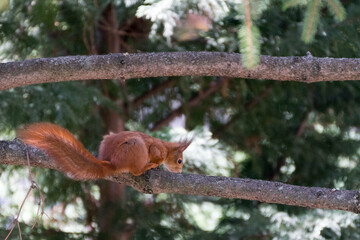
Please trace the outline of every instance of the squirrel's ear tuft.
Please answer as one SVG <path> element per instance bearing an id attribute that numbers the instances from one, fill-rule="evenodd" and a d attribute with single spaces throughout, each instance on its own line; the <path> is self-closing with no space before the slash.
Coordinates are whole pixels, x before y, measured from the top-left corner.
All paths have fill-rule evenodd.
<path id="1" fill-rule="evenodd" d="M 185 151 L 187 147 L 191 144 L 192 140 L 193 139 L 185 139 L 187 140 L 183 140 L 178 143 L 179 145 L 178 147 L 179 151 L 183 152 L 184 151 Z"/>

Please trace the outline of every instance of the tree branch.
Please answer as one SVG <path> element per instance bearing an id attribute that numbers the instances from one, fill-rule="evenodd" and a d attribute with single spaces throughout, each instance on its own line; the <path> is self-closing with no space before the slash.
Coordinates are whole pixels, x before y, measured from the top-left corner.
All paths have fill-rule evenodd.
<path id="1" fill-rule="evenodd" d="M 210 196 L 251 200 L 270 203 L 275 203 L 298 206 L 313 208 L 334 209 L 342 210 L 356 213 L 360 213 L 360 192 L 358 191 L 329 189 L 325 188 L 296 186 L 282 183 L 258 180 L 235 178 L 222 177 L 188 174 L 178 174 L 165 171 L 151 170 L 141 176 L 137 177 L 127 174 L 119 174 L 121 175 L 105 178 L 107 180 L 119 183 L 124 183 L 143 193 L 155 194 L 162 193 L 169 193 Z M 0 141 L 0 164 L 15 165 L 27 165 L 25 145 L 16 141 Z M 53 161 L 41 151 L 35 148 L 29 147 L 30 159 L 31 166 L 46 168 L 57 169 Z"/>
<path id="2" fill-rule="evenodd" d="M 159 84 L 151 89 L 147 91 L 143 94 L 136 98 L 130 103 L 132 107 L 136 107 L 135 108 L 141 105 L 144 101 L 150 97 L 155 95 L 159 93 L 165 89 L 173 86 L 175 82 L 174 79 L 168 79 L 163 82 Z"/>
<path id="3" fill-rule="evenodd" d="M 247 113 L 253 109 L 259 102 L 269 95 L 273 86 L 269 86 L 262 90 L 260 94 L 254 98 L 249 102 L 244 105 L 244 110 L 246 111 L 242 111 L 238 112 L 232 116 L 232 117 L 228 122 L 217 129 L 213 131 L 213 137 L 217 138 L 221 133 L 222 133 L 235 122 L 238 118 L 240 116 L 245 113 Z"/>
<path id="4" fill-rule="evenodd" d="M 211 83 L 209 87 L 205 89 L 200 90 L 197 95 L 196 95 L 189 100 L 186 105 L 189 107 L 194 107 L 199 105 L 203 99 L 207 98 L 209 96 L 219 90 L 221 86 L 229 82 L 229 78 L 221 78 L 215 82 Z M 181 106 L 174 110 L 164 118 L 157 122 L 150 130 L 152 131 L 156 131 L 167 125 L 175 118 L 179 116 L 183 113 L 184 108 L 184 104 L 181 105 Z"/>
<path id="5" fill-rule="evenodd" d="M 241 63 L 241 54 L 218 52 L 169 52 L 165 53 L 142 53 L 132 54 L 124 53 L 104 55 L 80 56 L 72 56 L 26 60 L 21 62 L 0 63 L 0 90 L 32 84 L 76 80 L 99 79 L 123 79 L 168 76 L 221 76 L 234 78 L 263 79 L 286 81 L 296 81 L 309 83 L 313 82 L 326 81 L 360 80 L 360 59 L 332 58 L 319 58 L 310 56 L 298 57 L 283 57 L 261 56 L 260 64 L 252 70 L 245 69 Z"/>

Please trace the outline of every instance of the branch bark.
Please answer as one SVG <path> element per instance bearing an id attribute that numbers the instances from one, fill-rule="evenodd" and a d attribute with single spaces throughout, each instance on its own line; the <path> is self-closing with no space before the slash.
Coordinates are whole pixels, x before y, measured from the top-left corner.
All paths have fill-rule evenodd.
<path id="1" fill-rule="evenodd" d="M 259 65 L 252 70 L 245 69 L 241 63 L 241 54 L 218 52 L 168 52 L 164 53 L 142 53 L 132 54 L 124 53 L 104 55 L 80 56 L 72 56 L 26 60 L 21 62 L 0 63 L 0 90 L 32 84 L 76 80 L 99 79 L 123 79 L 168 76 L 219 76 L 235 78 L 262 79 L 285 81 L 296 81 L 310 83 L 314 82 L 327 81 L 360 80 L 360 59 L 332 58 L 319 58 L 309 55 L 301 57 L 283 57 L 261 56 Z"/>
<path id="2" fill-rule="evenodd" d="M 262 202 L 283 204 L 313 208 L 334 209 L 347 211 L 356 213 L 360 213 L 360 192 L 353 190 L 341 190 L 313 187 L 305 187 L 267 181 L 247 179 L 210 176 L 190 174 L 177 174 L 154 169 L 149 171 L 142 176 L 136 177 L 129 174 L 121 174 L 117 176 L 110 176 L 105 179 L 107 180 L 119 183 L 124 183 L 143 193 L 153 194 L 164 193 L 169 193 L 193 195 L 197 195 L 254 200 Z M 27 165 L 25 146 L 21 143 L 16 141 L 0 141 L 0 164 L 13 165 Z M 49 168 L 57 170 L 57 167 L 52 160 L 41 151 L 35 148 L 29 147 L 30 159 L 30 165 L 36 167 Z"/>

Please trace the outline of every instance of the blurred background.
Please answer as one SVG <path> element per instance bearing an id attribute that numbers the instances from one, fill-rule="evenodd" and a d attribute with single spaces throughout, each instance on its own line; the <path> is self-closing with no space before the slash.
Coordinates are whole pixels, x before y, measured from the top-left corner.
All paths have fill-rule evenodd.
<path id="1" fill-rule="evenodd" d="M 279 181 L 291 184 L 355 190 L 359 188 L 359 171 L 360 81 L 326 82 L 313 84 L 213 77 L 163 77 L 145 79 L 80 81 L 26 86 L 0 92 L 0 139 L 13 140 L 16 128 L 28 123 L 46 121 L 58 124 L 72 131 L 93 154 L 97 155 L 98 147 L 103 135 L 110 131 L 135 130 L 142 131 L 165 140 L 176 140 L 186 137 L 194 137 L 194 142 L 185 152 L 184 172 L 189 173 Z M 34 192 L 27 201 L 20 219 L 23 239 L 293 239 L 360 239 L 360 218 L 355 214 L 339 211 L 310 209 L 242 200 L 168 194 L 144 195 L 127 186 L 104 181 L 90 182 L 73 181 L 58 172 L 46 169 L 32 168 L 33 174 L 45 197 L 45 210 L 47 214 L 42 223 L 31 231 L 31 226 L 35 220 L 39 195 Z M 242 50 L 240 29 L 244 22 L 244 2 L 239 0 L 148 0 L 144 1 L 134 0 L 0 0 L 0 57 L 2 62 L 57 56 L 103 54 L 122 52 L 216 51 L 237 52 Z M 281 56 L 304 56 L 308 50 L 315 57 L 360 58 L 360 1 L 283 0 L 251 1 L 252 20 L 257 32 L 255 50 L 264 55 Z M 4 238 L 30 185 L 26 167 L 0 166 L 0 238 Z M 16 228 L 9 239 L 20 239 Z M 342 11 L 343 18 L 336 17 L 336 8 Z"/>

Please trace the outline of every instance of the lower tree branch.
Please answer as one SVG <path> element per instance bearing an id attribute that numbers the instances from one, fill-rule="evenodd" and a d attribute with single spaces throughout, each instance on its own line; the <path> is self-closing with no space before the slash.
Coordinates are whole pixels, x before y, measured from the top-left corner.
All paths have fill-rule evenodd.
<path id="1" fill-rule="evenodd" d="M 251 200 L 270 203 L 275 203 L 313 208 L 334 209 L 347 211 L 356 213 L 360 213 L 360 192 L 353 190 L 342 190 L 314 187 L 305 187 L 267 181 L 237 178 L 232 178 L 216 176 L 209 176 L 193 174 L 179 174 L 153 169 L 138 177 L 128 174 L 121 174 L 117 176 L 112 176 L 106 177 L 106 180 L 120 183 L 124 183 L 134 188 L 140 192 L 149 194 L 168 193 L 210 196 L 226 198 L 233 198 Z M 25 145 L 16 141 L 0 141 L 0 164 L 15 165 L 27 165 Z M 57 167 L 52 160 L 41 151 L 29 146 L 30 160 L 31 165 L 37 167 L 49 168 L 57 170 Z"/>
<path id="2" fill-rule="evenodd" d="M 309 83 L 313 82 L 326 81 L 360 80 L 360 59 L 332 58 L 317 58 L 310 55 L 301 57 L 284 57 L 260 56 L 260 64 L 252 70 L 245 69 L 242 65 L 241 54 L 218 52 L 167 52 L 165 53 L 140 53 L 132 54 L 124 53 L 104 55 L 80 56 L 71 56 L 52 58 L 44 58 L 28 60 L 17 62 L 0 63 L 0 90 L 8 89 L 31 84 L 76 80 L 99 79 L 123 79 L 168 76 L 220 76 L 234 78 L 259 79 L 266 79 L 284 81 L 296 81 Z"/>

